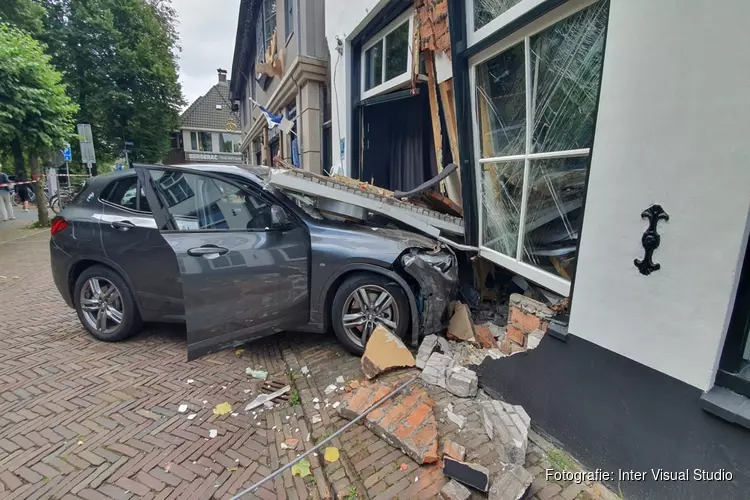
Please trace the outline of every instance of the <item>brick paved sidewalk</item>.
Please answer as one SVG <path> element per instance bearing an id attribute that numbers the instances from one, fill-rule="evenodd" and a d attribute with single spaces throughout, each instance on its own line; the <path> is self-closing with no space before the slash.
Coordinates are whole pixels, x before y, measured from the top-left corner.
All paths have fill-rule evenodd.
<path id="1" fill-rule="evenodd" d="M 231 349 L 186 363 L 184 328 L 147 326 L 142 334 L 126 342 L 110 344 L 94 341 L 80 325 L 74 312 L 65 306 L 51 280 L 48 257 L 48 233 L 25 230 L 9 239 L 0 227 L 0 277 L 0 365 L 0 498 L 100 499 L 115 498 L 227 498 L 264 477 L 345 424 L 332 406 L 342 395 L 324 393 L 338 376 L 361 379 L 358 358 L 349 355 L 329 336 L 284 335 L 249 344 L 240 358 Z M 333 441 L 341 451 L 341 460 L 325 465 L 321 455 L 310 455 L 312 475 L 303 479 L 286 472 L 245 498 L 282 499 L 325 498 L 335 494 L 340 498 L 434 498 L 445 481 L 438 466 L 421 467 L 362 426 L 356 426 Z M 452 436 L 468 448 L 468 458 L 492 467 L 493 456 L 470 401 L 458 409 L 469 418 L 467 427 L 459 433 L 441 411 L 450 399 L 446 392 L 432 389 L 441 437 Z M 273 380 L 292 383 L 302 404 L 245 412 L 244 407 L 258 393 L 258 382 L 244 374 L 247 366 L 267 370 Z M 566 484 L 544 484 L 539 480 L 547 463 L 566 465 L 557 454 L 552 462 L 542 448 L 530 446 L 527 466 L 539 476 L 532 486 L 533 498 L 572 498 L 579 493 Z M 229 401 L 234 411 L 221 417 L 213 414 L 214 405 Z M 296 450 L 281 448 L 288 437 L 300 440 Z M 411 371 L 387 375 L 386 380 L 404 379 Z M 585 488 L 579 495 L 597 496 L 595 488 Z M 177 411 L 182 403 L 189 407 L 183 414 Z M 210 430 L 217 430 L 217 438 L 209 438 Z M 301 373 L 306 365 L 311 376 Z"/>

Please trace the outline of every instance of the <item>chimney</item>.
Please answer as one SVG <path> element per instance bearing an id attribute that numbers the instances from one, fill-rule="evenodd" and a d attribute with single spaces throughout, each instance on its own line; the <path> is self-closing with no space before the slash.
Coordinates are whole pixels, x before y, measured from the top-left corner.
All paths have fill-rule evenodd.
<path id="1" fill-rule="evenodd" d="M 219 68 L 220 69 L 217 69 L 218 76 L 218 80 L 221 84 L 221 82 L 226 82 L 227 80 L 227 71 L 223 69 Z"/>

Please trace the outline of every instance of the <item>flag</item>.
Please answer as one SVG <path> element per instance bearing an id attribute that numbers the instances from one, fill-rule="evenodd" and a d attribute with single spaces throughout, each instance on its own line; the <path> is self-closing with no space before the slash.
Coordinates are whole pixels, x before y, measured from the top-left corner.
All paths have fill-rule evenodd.
<path id="1" fill-rule="evenodd" d="M 248 98 L 251 102 L 257 106 L 267 121 L 268 127 L 270 129 L 277 127 L 285 133 L 287 134 L 292 133 L 292 129 L 295 124 L 282 115 L 276 115 L 272 113 L 262 105 L 250 98 Z"/>

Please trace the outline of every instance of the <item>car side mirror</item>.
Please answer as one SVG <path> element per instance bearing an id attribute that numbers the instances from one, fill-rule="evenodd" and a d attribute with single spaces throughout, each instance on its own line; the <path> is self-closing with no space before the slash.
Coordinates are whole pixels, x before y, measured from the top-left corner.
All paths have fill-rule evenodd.
<path id="1" fill-rule="evenodd" d="M 277 205 L 272 205 L 270 209 L 272 228 L 284 228 L 290 225 L 291 221 L 286 211 L 281 206 Z"/>

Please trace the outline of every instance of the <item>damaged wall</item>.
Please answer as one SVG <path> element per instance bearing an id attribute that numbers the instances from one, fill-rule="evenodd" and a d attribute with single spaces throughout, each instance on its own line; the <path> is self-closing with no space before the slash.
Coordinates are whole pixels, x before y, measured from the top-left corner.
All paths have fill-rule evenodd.
<path id="1" fill-rule="evenodd" d="M 572 306 L 570 332 L 706 391 L 712 386 L 734 296 L 747 234 L 750 174 L 747 164 L 750 153 L 750 101 L 747 97 L 747 82 L 750 78 L 750 35 L 743 21 L 750 16 L 750 4 L 742 0 L 719 2 L 684 2 L 680 0 L 611 0 L 600 100 Z M 647 224 L 639 215 L 652 204 L 660 204 L 670 216 L 669 222 L 660 222 L 661 244 L 653 256 L 662 268 L 648 276 L 641 276 L 632 261 L 645 253 L 640 241 Z"/>

